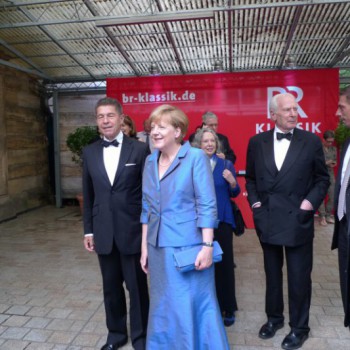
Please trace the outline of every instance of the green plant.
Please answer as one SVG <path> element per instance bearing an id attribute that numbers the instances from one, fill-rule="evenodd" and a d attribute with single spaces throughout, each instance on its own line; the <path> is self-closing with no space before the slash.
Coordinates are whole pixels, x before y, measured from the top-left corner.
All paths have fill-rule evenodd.
<path id="1" fill-rule="evenodd" d="M 84 147 L 92 142 L 98 138 L 99 134 L 96 127 L 90 126 L 82 126 L 84 127 L 79 127 L 73 132 L 69 133 L 66 140 L 66 144 L 69 150 L 73 153 L 72 159 L 76 164 L 81 164 L 82 151 Z"/>
<path id="2" fill-rule="evenodd" d="M 349 128 L 346 126 L 344 124 L 341 120 L 338 124 L 337 128 L 335 130 L 335 140 L 339 147 L 341 148 L 346 139 L 350 137 L 350 128 Z"/>

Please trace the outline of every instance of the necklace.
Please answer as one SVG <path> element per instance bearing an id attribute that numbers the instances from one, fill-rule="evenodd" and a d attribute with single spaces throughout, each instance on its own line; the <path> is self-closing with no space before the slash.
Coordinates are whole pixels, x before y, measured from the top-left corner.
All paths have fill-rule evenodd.
<path id="1" fill-rule="evenodd" d="M 168 162 L 164 164 L 164 162 L 162 165 L 161 161 L 162 155 L 159 159 L 159 162 L 158 162 L 161 167 L 168 167 L 173 161 L 176 155 L 172 157 L 169 157 L 169 161 Z"/>
<path id="2" fill-rule="evenodd" d="M 172 163 L 176 156 L 178 152 L 178 148 L 176 152 L 173 156 L 169 157 L 169 161 L 168 162 L 164 164 L 164 162 L 162 165 L 161 160 L 162 158 L 163 160 L 163 154 L 161 154 L 161 156 L 159 158 L 159 163 L 158 161 L 159 166 L 164 168 L 169 166 Z"/>
<path id="3" fill-rule="evenodd" d="M 159 161 L 159 166 L 164 167 L 166 167 L 170 165 L 173 159 L 170 159 L 168 163 L 164 164 L 161 163 L 160 158 Z"/>

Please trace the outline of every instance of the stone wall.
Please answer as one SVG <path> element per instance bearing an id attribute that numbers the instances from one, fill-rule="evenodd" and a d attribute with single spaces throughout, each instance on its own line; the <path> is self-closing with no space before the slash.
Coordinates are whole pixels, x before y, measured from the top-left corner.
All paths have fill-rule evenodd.
<path id="1" fill-rule="evenodd" d="M 12 218 L 21 213 L 48 203 L 49 193 L 48 159 L 46 129 L 46 121 L 41 109 L 40 103 L 39 84 L 37 80 L 29 75 L 10 68 L 0 66 L 0 221 Z"/>
<path id="2" fill-rule="evenodd" d="M 81 95 L 59 95 L 58 100 L 58 107 L 60 131 L 60 150 L 61 174 L 62 198 L 75 198 L 76 195 L 82 192 L 81 167 L 72 161 L 72 154 L 67 147 L 66 140 L 69 133 L 74 131 L 78 127 L 89 125 L 94 126 L 96 125 L 94 109 L 97 102 L 100 98 L 105 97 L 105 94 L 99 94 L 95 95 L 82 93 Z"/>

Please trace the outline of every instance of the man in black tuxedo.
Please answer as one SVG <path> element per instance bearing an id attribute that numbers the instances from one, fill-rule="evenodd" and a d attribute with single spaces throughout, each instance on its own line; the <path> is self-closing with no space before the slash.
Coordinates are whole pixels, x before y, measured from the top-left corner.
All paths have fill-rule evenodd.
<path id="1" fill-rule="evenodd" d="M 115 350 L 127 343 L 128 339 L 127 330 L 127 311 L 125 293 L 123 286 L 124 281 L 129 292 L 130 300 L 130 318 L 131 338 L 134 349 L 145 350 L 145 342 L 149 304 L 147 280 L 140 266 L 141 234 L 141 227 L 140 220 L 142 191 L 141 193 L 142 175 L 145 159 L 149 153 L 149 149 L 146 144 L 128 137 L 121 132 L 121 125 L 123 120 L 122 107 L 117 100 L 110 98 L 103 98 L 96 104 L 96 118 L 98 129 L 103 138 L 84 148 L 83 153 L 83 184 L 84 206 L 83 212 L 84 230 L 84 246 L 90 252 L 95 251 L 98 255 L 99 262 L 102 275 L 104 299 L 108 332 L 107 342 L 100 350 Z"/>
<path id="2" fill-rule="evenodd" d="M 271 117 L 275 124 L 275 129 L 256 135 L 250 139 L 247 154 L 246 177 L 246 187 L 248 194 L 248 200 L 252 208 L 255 228 L 263 250 L 266 279 L 266 286 L 265 309 L 267 316 L 267 321 L 261 328 L 259 332 L 260 338 L 265 339 L 271 338 L 275 335 L 276 331 L 284 326 L 283 303 L 283 283 L 282 268 L 285 254 L 287 264 L 290 326 L 292 331 L 283 339 L 282 348 L 287 350 L 300 348 L 307 338 L 310 329 L 308 323 L 311 298 L 311 275 L 313 259 L 314 214 L 326 194 L 329 184 L 329 177 L 325 162 L 321 140 L 314 134 L 296 128 L 298 115 L 297 111 L 298 105 L 293 95 L 287 93 L 276 95 L 271 99 L 270 108 Z"/>
<path id="3" fill-rule="evenodd" d="M 219 139 L 220 143 L 220 153 L 217 153 L 217 156 L 223 159 L 227 159 L 230 160 L 234 165 L 236 160 L 236 156 L 233 150 L 231 149 L 228 138 L 224 135 L 219 133 L 217 133 L 218 125 L 218 117 L 212 112 L 208 111 L 202 115 L 202 128 L 209 128 L 213 130 L 217 135 Z M 195 134 L 191 134 L 189 138 L 189 142 L 192 143 L 194 139 Z"/>
<path id="4" fill-rule="evenodd" d="M 340 164 L 336 180 L 334 193 L 335 197 L 334 206 L 335 216 L 334 235 L 333 233 L 332 249 L 338 248 L 338 256 L 341 292 L 345 315 L 344 320 L 344 327 L 350 327 L 350 295 L 349 291 L 350 283 L 350 266 L 349 262 L 350 256 L 350 244 L 349 240 L 350 234 L 350 202 L 349 173 L 348 166 L 350 169 L 350 138 L 348 138 L 343 145 L 340 158 Z M 336 114 L 346 127 L 350 128 L 350 86 L 348 86 L 342 90 L 341 90 Z"/>

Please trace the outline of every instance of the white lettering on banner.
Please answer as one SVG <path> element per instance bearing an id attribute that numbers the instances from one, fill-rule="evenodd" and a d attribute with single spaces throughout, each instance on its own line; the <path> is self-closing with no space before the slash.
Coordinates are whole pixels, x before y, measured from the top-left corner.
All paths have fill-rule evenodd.
<path id="1" fill-rule="evenodd" d="M 298 104 L 298 113 L 301 118 L 308 118 L 308 117 L 299 104 L 299 101 L 301 101 L 303 97 L 303 90 L 300 88 L 296 86 L 287 86 L 286 89 L 281 87 L 268 87 L 267 90 L 268 101 L 267 102 L 267 111 L 268 119 L 271 119 L 270 115 L 269 104 L 270 106 L 270 101 L 276 92 L 277 93 L 286 93 L 295 92 L 296 94 L 296 100 Z"/>
<path id="2" fill-rule="evenodd" d="M 313 133 L 321 133 L 320 126 L 321 128 L 321 122 L 308 122 L 302 123 L 304 122 L 299 122 L 296 127 L 303 130 L 310 131 Z M 258 134 L 262 132 L 271 130 L 274 126 L 274 124 L 268 123 L 262 123 L 260 124 L 256 124 L 256 134 Z"/>
<path id="3" fill-rule="evenodd" d="M 174 103 L 179 102 L 196 102 L 196 93 L 186 90 L 182 94 L 177 92 L 171 91 L 167 91 L 163 93 L 156 94 L 147 92 L 143 93 L 139 92 L 134 94 L 127 93 L 129 94 L 122 93 L 122 102 L 125 106 L 125 104 L 147 104 L 161 102 L 161 103 L 170 102 Z"/>

